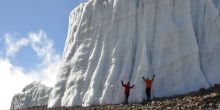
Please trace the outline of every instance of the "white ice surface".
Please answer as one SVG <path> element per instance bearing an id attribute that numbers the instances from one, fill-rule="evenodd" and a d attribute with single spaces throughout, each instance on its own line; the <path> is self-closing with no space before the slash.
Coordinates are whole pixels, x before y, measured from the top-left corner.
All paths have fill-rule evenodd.
<path id="1" fill-rule="evenodd" d="M 131 91 L 129 99 L 130 103 L 142 102 L 146 98 L 145 93 L 145 85 L 141 76 L 150 77 L 154 74 L 157 74 L 153 84 L 152 97 L 157 97 L 168 96 L 185 93 L 203 88 L 209 87 L 216 83 L 220 83 L 220 0 L 90 0 L 90 1 L 75 8 L 71 13 L 69 19 L 69 29 L 64 51 L 63 59 L 63 63 L 59 71 L 56 84 L 51 92 L 48 104 L 49 108 L 64 106 L 85 106 L 101 104 L 113 104 L 122 103 L 124 100 L 123 88 L 121 87 L 120 80 L 131 81 L 135 86 Z"/>
<path id="2" fill-rule="evenodd" d="M 15 95 L 14 96 L 11 103 L 11 110 L 21 109 L 24 108 L 34 106 L 38 106 L 47 105 L 49 97 L 50 91 L 51 93 L 52 88 L 47 87 L 41 84 L 40 82 L 36 81 L 34 82 L 33 82 L 29 84 L 25 87 L 23 88 L 22 92 Z"/>

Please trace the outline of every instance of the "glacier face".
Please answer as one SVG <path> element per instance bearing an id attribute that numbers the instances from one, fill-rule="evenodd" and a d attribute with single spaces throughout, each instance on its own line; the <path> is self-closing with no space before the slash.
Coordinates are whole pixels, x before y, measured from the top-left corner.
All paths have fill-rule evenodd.
<path id="1" fill-rule="evenodd" d="M 57 76 L 57 81 L 50 95 L 48 103 L 48 107 L 52 108 L 62 106 L 85 106 L 101 104 L 115 104 L 124 102 L 124 97 L 123 88 L 121 87 L 120 80 L 131 81 L 135 86 L 131 91 L 129 99 L 129 103 L 140 102 L 146 98 L 145 93 L 145 85 L 141 76 L 150 77 L 154 74 L 156 75 L 153 85 L 152 96 L 157 97 L 167 96 L 185 93 L 197 90 L 201 88 L 206 88 L 220 82 L 220 1 L 218 0 L 91 0 L 86 3 L 79 6 L 72 11 L 69 18 L 69 29 L 64 51 L 63 60 L 61 67 Z"/>
<path id="2" fill-rule="evenodd" d="M 52 88 L 44 86 L 44 85 L 37 81 L 34 81 L 23 88 L 22 92 L 15 95 L 14 96 L 11 103 L 11 110 L 21 109 L 24 108 L 28 107 L 37 106 L 47 105 L 49 97 L 50 91 L 51 93 Z"/>

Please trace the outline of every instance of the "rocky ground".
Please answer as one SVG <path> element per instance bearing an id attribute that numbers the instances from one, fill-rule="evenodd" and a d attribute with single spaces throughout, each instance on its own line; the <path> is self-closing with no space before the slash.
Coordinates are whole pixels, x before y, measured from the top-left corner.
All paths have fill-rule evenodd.
<path id="1" fill-rule="evenodd" d="M 207 89 L 200 89 L 200 91 L 187 94 L 169 97 L 159 98 L 154 98 L 153 101 L 149 102 L 144 102 L 141 104 L 129 104 L 123 105 L 125 104 L 113 105 L 103 105 L 99 106 L 83 107 L 62 108 L 58 108 L 50 109 L 49 110 L 70 110 L 74 109 L 75 110 L 183 110 L 187 109 L 187 110 L 191 109 L 196 110 L 194 109 L 203 110 L 220 110 L 220 84 L 216 84 L 214 87 Z M 47 110 L 46 106 L 43 106 L 39 107 L 35 107 L 27 108 L 24 110 Z"/>

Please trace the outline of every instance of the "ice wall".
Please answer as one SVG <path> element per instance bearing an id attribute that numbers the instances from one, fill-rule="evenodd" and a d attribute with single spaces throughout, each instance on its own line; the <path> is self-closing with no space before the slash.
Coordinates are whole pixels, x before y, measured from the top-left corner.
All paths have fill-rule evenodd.
<path id="1" fill-rule="evenodd" d="M 51 93 L 49 98 L 48 107 L 71 106 L 85 106 L 101 104 L 111 104 L 122 103 L 124 99 L 123 89 L 119 80 L 130 81 L 136 86 L 130 92 L 129 103 L 137 103 L 141 102 L 146 98 L 145 93 L 145 85 L 142 76 L 151 77 L 156 74 L 155 82 L 153 84 L 152 97 L 158 97 L 167 96 L 185 93 L 203 88 L 209 87 L 216 83 L 220 83 L 220 16 L 219 18 L 220 9 L 219 0 L 91 0 L 86 3 L 79 6 L 72 11 L 69 18 L 69 31 L 65 46 L 63 58 L 63 63 L 59 71 L 56 84 Z"/>
<path id="2" fill-rule="evenodd" d="M 25 87 L 23 88 L 22 92 L 15 95 L 14 96 L 11 103 L 11 110 L 22 109 L 27 107 L 38 106 L 47 105 L 49 97 L 50 91 L 51 93 L 52 88 L 47 87 L 41 84 L 40 82 L 36 81 L 34 82 L 33 82 L 29 84 Z"/>

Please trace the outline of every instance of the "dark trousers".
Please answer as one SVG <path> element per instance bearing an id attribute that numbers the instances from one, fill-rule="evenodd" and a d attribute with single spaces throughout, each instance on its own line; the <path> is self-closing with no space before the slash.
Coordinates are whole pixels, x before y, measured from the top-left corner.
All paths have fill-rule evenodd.
<path id="1" fill-rule="evenodd" d="M 129 93 L 125 93 L 126 98 L 125 103 L 128 104 L 128 101 Z"/>
<path id="2" fill-rule="evenodd" d="M 151 88 L 146 88 L 146 90 L 147 100 L 150 101 L 151 97 Z"/>

